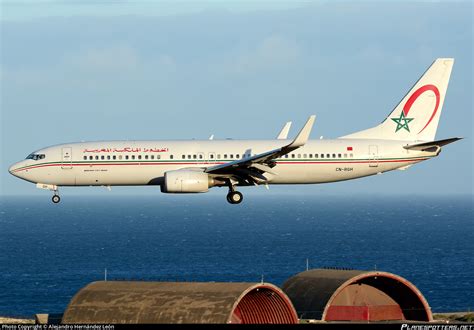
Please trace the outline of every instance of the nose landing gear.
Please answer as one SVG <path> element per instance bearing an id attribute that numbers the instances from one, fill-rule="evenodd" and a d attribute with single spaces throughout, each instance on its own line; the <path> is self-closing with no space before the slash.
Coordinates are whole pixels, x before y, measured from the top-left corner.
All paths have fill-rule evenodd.
<path id="1" fill-rule="evenodd" d="M 55 193 L 52 198 L 52 202 L 56 204 L 60 202 L 60 196 Z"/>
<path id="2" fill-rule="evenodd" d="M 56 186 L 53 190 L 54 194 L 52 198 L 52 202 L 55 204 L 59 203 L 61 199 L 58 193 L 58 189 Z"/>
<path id="3" fill-rule="evenodd" d="M 60 202 L 60 197 L 58 193 L 58 186 L 49 184 L 37 183 L 36 186 L 37 188 L 42 189 L 53 191 L 54 194 L 52 198 L 52 202 L 56 204 Z"/>

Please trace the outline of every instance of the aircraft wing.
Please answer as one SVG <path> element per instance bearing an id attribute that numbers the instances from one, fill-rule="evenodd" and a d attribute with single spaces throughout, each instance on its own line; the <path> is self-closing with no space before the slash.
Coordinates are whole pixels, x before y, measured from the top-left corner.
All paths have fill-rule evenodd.
<path id="1" fill-rule="evenodd" d="M 263 174 L 266 172 L 272 174 L 276 174 L 271 169 L 276 165 L 273 160 L 291 152 L 292 151 L 306 144 L 313 126 L 315 120 L 315 116 L 311 115 L 304 126 L 294 140 L 289 144 L 273 150 L 237 160 L 230 162 L 209 167 L 204 171 L 215 176 L 230 177 L 235 177 L 237 180 L 255 184 L 268 181 L 267 179 Z"/>

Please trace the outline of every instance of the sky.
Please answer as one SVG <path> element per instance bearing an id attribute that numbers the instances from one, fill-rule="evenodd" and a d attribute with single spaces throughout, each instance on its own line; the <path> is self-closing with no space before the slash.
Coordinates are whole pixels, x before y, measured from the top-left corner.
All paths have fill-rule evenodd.
<path id="1" fill-rule="evenodd" d="M 455 57 L 455 62 L 437 134 L 438 139 L 460 136 L 466 138 L 446 147 L 438 158 L 416 165 L 405 171 L 394 171 L 377 176 L 333 184 L 245 189 L 256 194 L 272 194 L 311 193 L 316 195 L 389 194 L 473 194 L 473 2 L 435 1 L 412 2 L 268 1 L 163 1 L 0 1 L 0 116 L 1 124 L 0 195 L 48 195 L 30 183 L 12 177 L 7 170 L 11 164 L 24 158 L 32 151 L 51 145 L 75 141 L 151 139 L 205 139 L 213 133 L 215 138 L 254 139 L 274 138 L 286 121 L 293 120 L 292 137 L 312 113 L 318 115 L 311 138 L 335 138 L 379 124 L 437 57 Z M 156 187 L 116 187 L 110 194 L 160 194 Z M 66 194 L 108 194 L 104 188 L 64 188 Z"/>

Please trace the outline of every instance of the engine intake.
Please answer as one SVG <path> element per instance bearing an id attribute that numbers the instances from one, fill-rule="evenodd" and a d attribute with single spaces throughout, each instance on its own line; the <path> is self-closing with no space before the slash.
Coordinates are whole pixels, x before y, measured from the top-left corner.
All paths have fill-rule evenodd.
<path id="1" fill-rule="evenodd" d="M 203 172 L 190 170 L 176 170 L 165 172 L 164 177 L 164 182 L 161 187 L 161 191 L 165 193 L 195 193 L 206 192 L 210 189 L 208 188 L 213 186 L 213 181 L 208 174 Z"/>

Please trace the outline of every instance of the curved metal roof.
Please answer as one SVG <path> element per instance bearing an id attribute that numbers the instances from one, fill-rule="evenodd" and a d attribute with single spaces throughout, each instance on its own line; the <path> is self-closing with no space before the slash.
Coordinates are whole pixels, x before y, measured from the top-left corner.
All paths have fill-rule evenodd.
<path id="1" fill-rule="evenodd" d="M 189 282 L 145 282 L 123 281 L 102 281 L 91 283 L 79 291 L 72 299 L 63 316 L 62 323 L 212 323 L 297 323 L 296 313 L 290 300 L 280 289 L 270 283 L 221 283 L 211 282 L 207 283 Z"/>
<path id="2" fill-rule="evenodd" d="M 428 321 L 432 320 L 431 310 L 427 302 L 419 290 L 411 283 L 405 279 L 397 275 L 385 272 L 352 270 L 326 269 L 314 269 L 297 274 L 285 282 L 282 287 L 283 291 L 290 297 L 297 311 L 299 317 L 305 319 L 317 319 L 326 320 L 328 311 L 338 295 L 350 285 L 357 284 L 363 284 L 374 288 L 383 293 L 399 305 L 405 319 L 410 320 L 419 320 Z"/>

